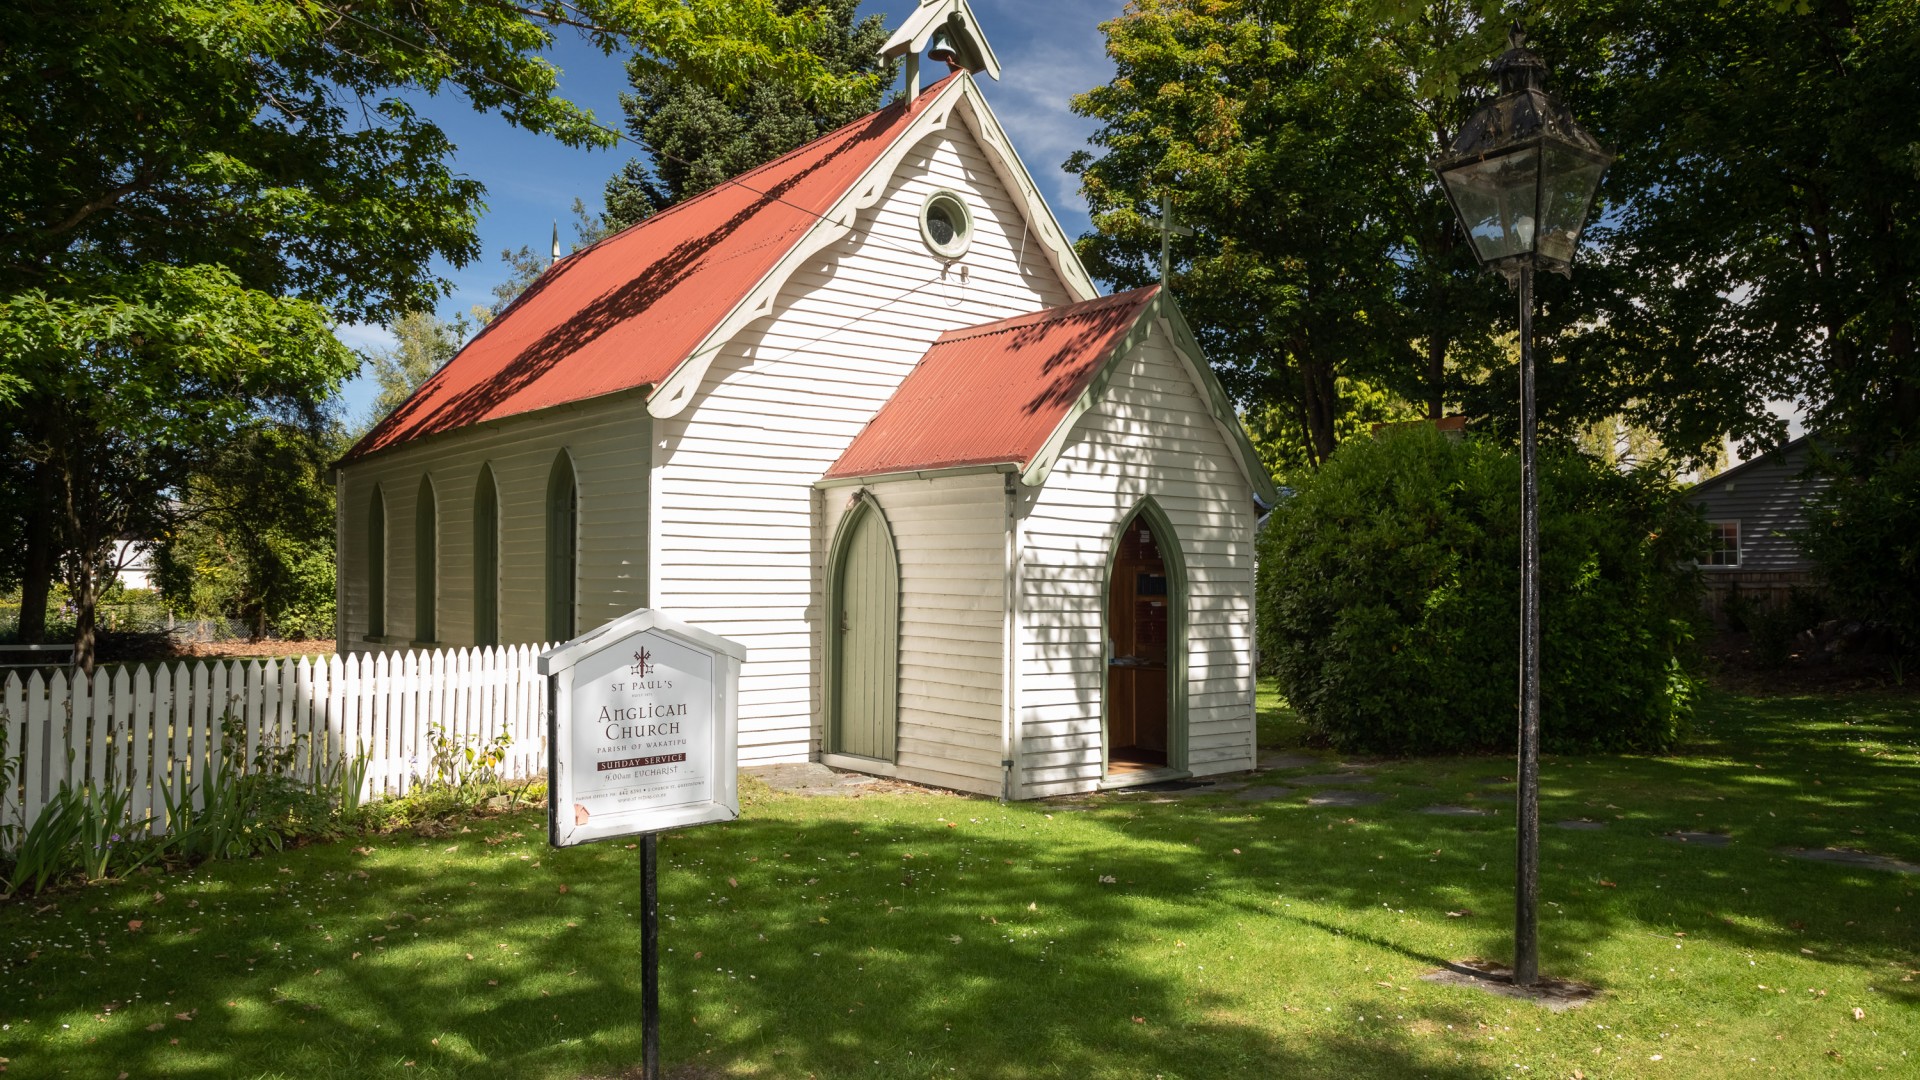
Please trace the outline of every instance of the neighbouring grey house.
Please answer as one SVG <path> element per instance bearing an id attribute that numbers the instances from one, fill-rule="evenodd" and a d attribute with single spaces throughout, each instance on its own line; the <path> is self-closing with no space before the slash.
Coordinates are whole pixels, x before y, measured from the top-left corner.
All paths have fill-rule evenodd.
<path id="1" fill-rule="evenodd" d="M 1808 434 L 1695 485 L 1685 496 L 1688 502 L 1700 508 L 1712 530 L 1711 544 L 1700 563 L 1706 580 L 1708 608 L 1718 614 L 1728 594 L 1735 588 L 1754 601 L 1771 605 L 1783 601 L 1793 588 L 1811 585 L 1813 565 L 1801 551 L 1796 535 L 1806 522 L 1806 505 L 1829 481 L 1807 474 L 1813 445 Z"/>

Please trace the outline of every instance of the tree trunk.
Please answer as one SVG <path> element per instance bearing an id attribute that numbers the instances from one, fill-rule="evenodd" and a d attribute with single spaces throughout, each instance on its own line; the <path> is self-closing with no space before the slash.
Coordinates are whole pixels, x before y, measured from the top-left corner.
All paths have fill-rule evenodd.
<path id="1" fill-rule="evenodd" d="M 46 463 L 35 463 L 30 490 L 31 504 L 23 508 L 26 526 L 18 633 L 20 641 L 27 644 L 44 644 L 46 636 L 46 608 L 56 564 L 55 533 L 52 524 L 57 492 L 51 468 Z"/>
<path id="2" fill-rule="evenodd" d="M 1445 356 L 1449 341 L 1446 337 L 1438 334 L 1430 334 L 1427 343 L 1427 365 L 1426 378 L 1428 389 L 1427 414 L 1430 419 L 1437 421 L 1444 416 L 1444 396 Z"/>
<path id="3" fill-rule="evenodd" d="M 1308 445 L 1315 466 L 1324 463 L 1334 450 L 1337 442 L 1335 423 L 1338 401 L 1336 384 L 1330 365 L 1311 357 L 1304 349 L 1296 351 L 1301 374 L 1302 402 Z"/>
<path id="4" fill-rule="evenodd" d="M 93 461 L 86 456 L 86 435 L 65 417 L 54 417 L 50 429 L 53 439 L 44 465 L 58 503 L 62 554 L 67 562 L 66 575 L 76 623 L 71 661 L 90 677 L 96 662 L 97 607 L 103 551 L 119 532 L 101 518 Z"/>
<path id="5" fill-rule="evenodd" d="M 76 624 L 71 663 L 79 667 L 86 676 L 91 677 L 96 661 L 97 604 L 99 588 L 99 569 L 97 560 L 89 556 L 75 558 L 68 579 L 75 610 Z"/>

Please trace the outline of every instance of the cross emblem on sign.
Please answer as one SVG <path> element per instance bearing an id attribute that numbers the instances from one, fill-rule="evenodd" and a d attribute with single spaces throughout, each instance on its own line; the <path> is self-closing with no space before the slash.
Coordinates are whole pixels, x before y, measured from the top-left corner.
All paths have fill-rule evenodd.
<path id="1" fill-rule="evenodd" d="M 630 674 L 637 678 L 646 678 L 652 663 L 650 651 L 643 649 L 633 654 L 634 662 L 630 668 Z"/>

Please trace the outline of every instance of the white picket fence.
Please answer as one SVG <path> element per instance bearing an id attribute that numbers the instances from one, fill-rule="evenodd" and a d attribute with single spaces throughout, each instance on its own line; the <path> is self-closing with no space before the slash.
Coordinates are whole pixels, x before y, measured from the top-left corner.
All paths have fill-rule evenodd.
<path id="1" fill-rule="evenodd" d="M 0 724 L 6 733 L 5 756 L 13 760 L 12 784 L 0 792 L 0 824 L 28 828 L 62 785 L 131 788 L 130 820 L 152 819 L 155 833 L 165 832 L 166 792 L 193 791 L 196 805 L 205 806 L 203 785 L 223 756 L 243 753 L 249 763 L 263 745 L 294 748 L 293 774 L 309 781 L 365 753 L 368 758 L 361 798 L 403 794 L 430 774 L 432 729 L 455 738 L 490 742 L 502 730 L 513 738 L 500 772 L 511 779 L 531 776 L 546 768 L 546 683 L 535 667 L 543 645 L 519 646 L 327 657 L 323 662 L 300 658 L 119 666 L 70 679 L 66 672 L 9 674 L 0 697 Z M 230 716 L 243 728 L 244 745 L 224 746 L 223 721 Z"/>

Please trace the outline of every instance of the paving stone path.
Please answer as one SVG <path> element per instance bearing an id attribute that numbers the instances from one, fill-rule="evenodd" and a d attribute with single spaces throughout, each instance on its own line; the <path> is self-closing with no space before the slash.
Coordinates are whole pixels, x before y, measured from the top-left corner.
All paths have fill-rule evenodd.
<path id="1" fill-rule="evenodd" d="M 1796 848 L 1780 848 L 1778 853 L 1795 858 L 1909 874 L 1920 874 L 1920 865 L 1878 855 L 1846 849 L 1830 848 L 1818 849 Z"/>
<path id="2" fill-rule="evenodd" d="M 1175 781 L 1105 793 L 1134 796 L 1130 801 L 1158 804 L 1174 803 L 1196 796 L 1230 795 L 1239 802 L 1273 802 L 1296 794 L 1296 787 L 1260 782 L 1277 779 L 1291 785 L 1328 789 L 1309 792 L 1305 801 L 1308 806 L 1355 807 L 1384 803 L 1389 797 L 1382 792 L 1345 790 L 1349 786 L 1374 783 L 1376 777 L 1356 771 L 1301 776 L 1269 777 L 1250 772 L 1217 779 Z M 910 787 L 876 777 L 831 769 L 817 762 L 745 767 L 741 772 L 764 781 L 777 792 L 819 797 L 846 797 Z M 1920 864 L 1851 849 L 1831 848 L 1777 848 L 1775 853 L 1797 859 L 1905 874 L 1920 874 Z M 1677 829 L 1662 835 L 1664 839 L 1697 847 L 1724 848 L 1733 842 L 1729 834 Z M 1268 754 L 1259 759 L 1260 772 L 1292 769 L 1327 764 L 1326 759 L 1306 755 Z M 1495 808 L 1440 804 L 1420 808 L 1414 812 L 1435 816 L 1492 816 L 1500 812 Z M 1610 823 L 1582 818 L 1552 822 L 1556 828 L 1575 831 L 1603 831 Z M 1085 795 L 1073 800 L 1047 804 L 1050 812 L 1085 812 L 1099 805 Z M 1512 784 L 1508 776 L 1476 777 L 1481 784 Z"/>
<path id="3" fill-rule="evenodd" d="M 1731 837 L 1723 833 L 1719 833 L 1681 830 L 1664 833 L 1666 839 L 1682 843 L 1710 847 L 1722 847 L 1731 843 Z"/>
<path id="4" fill-rule="evenodd" d="M 1266 785 L 1261 785 L 1246 788 L 1236 793 L 1234 797 L 1240 801 L 1267 801 L 1284 797 L 1292 794 L 1294 789 L 1282 786 Z"/>
<path id="5" fill-rule="evenodd" d="M 1307 798 L 1307 804 L 1313 806 L 1355 807 L 1375 804 L 1387 800 L 1387 795 L 1377 792 L 1338 790 L 1329 790 L 1314 793 Z"/>
<path id="6" fill-rule="evenodd" d="M 880 778 L 853 773 L 837 771 L 816 762 L 744 767 L 741 771 L 765 782 L 776 791 L 813 796 L 842 797 L 854 795 L 881 783 Z"/>

